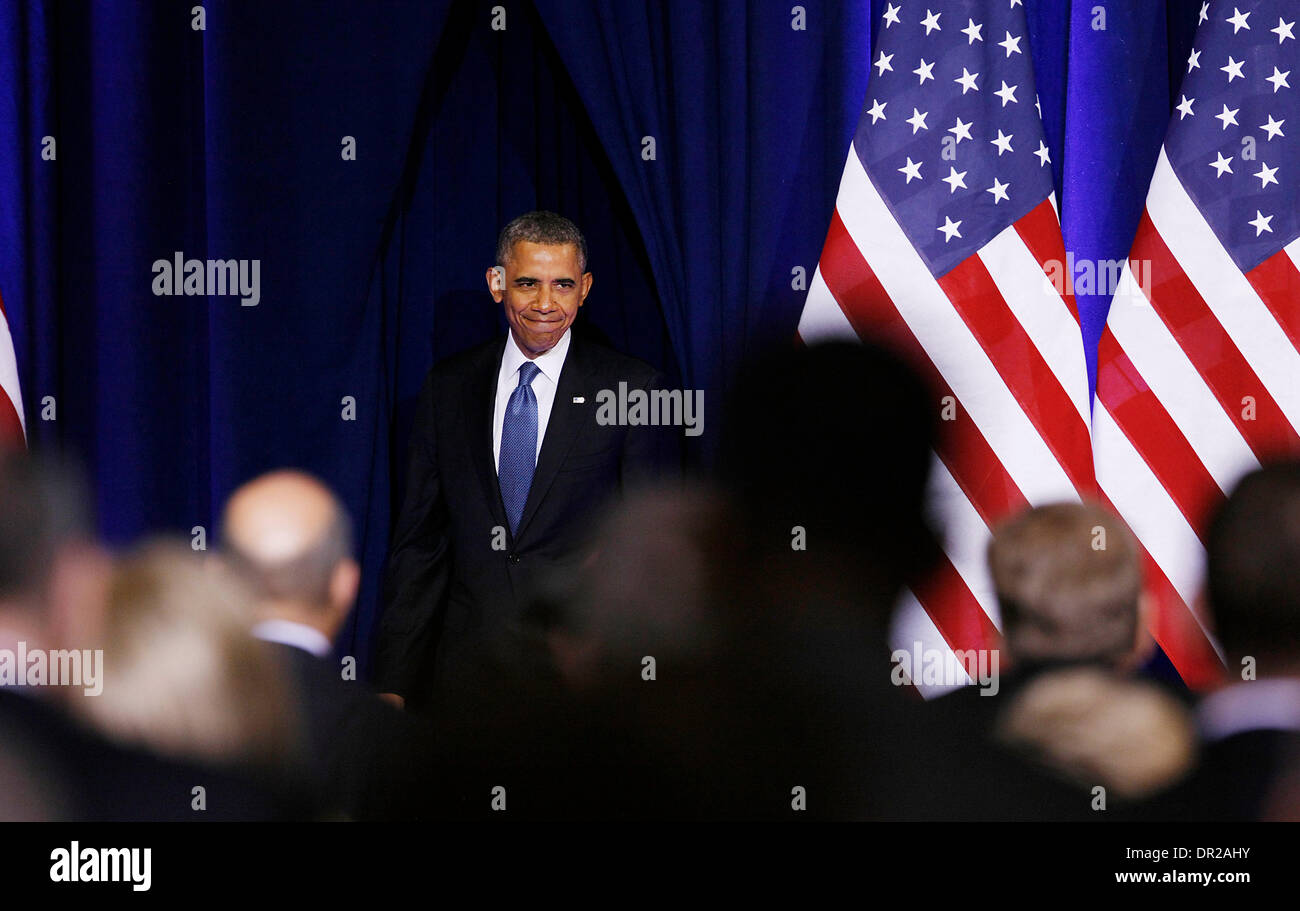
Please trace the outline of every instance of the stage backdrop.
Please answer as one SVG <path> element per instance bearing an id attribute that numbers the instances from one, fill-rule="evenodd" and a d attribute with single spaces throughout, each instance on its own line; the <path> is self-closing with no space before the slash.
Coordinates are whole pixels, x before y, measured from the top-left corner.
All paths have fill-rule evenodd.
<path id="1" fill-rule="evenodd" d="M 74 454 L 91 474 L 102 533 L 117 546 L 160 531 L 216 542 L 221 501 L 244 479 L 280 465 L 314 471 L 340 491 L 354 517 L 366 583 L 340 651 L 367 663 L 390 519 L 400 488 L 410 410 L 423 375 L 435 360 L 505 330 L 483 284 L 500 225 L 521 211 L 544 206 L 572 216 L 588 233 L 595 282 L 582 321 L 588 330 L 706 393 L 706 428 L 718 425 L 717 401 L 731 369 L 757 345 L 793 337 L 804 295 L 796 270 L 814 271 L 866 85 L 880 2 L 739 0 L 511 0 L 480 2 L 109 2 L 0 4 L 0 291 L 14 337 L 31 448 Z M 1026 1 L 1036 73 L 1068 251 L 1093 261 L 1127 256 L 1201 6 L 1192 0 Z M 170 293 L 154 263 L 176 259 L 238 260 L 254 293 Z M 1078 295 L 1090 369 L 1109 300 Z M 707 462 L 708 442 L 691 457 Z"/>

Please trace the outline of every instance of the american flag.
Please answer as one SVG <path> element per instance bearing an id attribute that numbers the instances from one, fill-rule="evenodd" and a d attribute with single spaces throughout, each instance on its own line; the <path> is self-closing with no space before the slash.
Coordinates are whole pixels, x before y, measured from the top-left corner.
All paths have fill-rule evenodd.
<path id="1" fill-rule="evenodd" d="M 26 447 L 24 415 L 15 351 L 2 297 L 0 300 L 0 447 Z"/>
<path id="2" fill-rule="evenodd" d="M 1294 86 L 1300 79 L 1296 26 L 1300 11 L 1292 0 L 1202 3 L 1197 35 L 1127 265 L 1128 292 L 1114 297 L 1099 350 L 1094 445 L 1099 487 L 1143 542 L 1158 608 L 1153 633 L 1185 680 L 1196 685 L 1222 672 L 1195 604 L 1203 573 L 1205 520 L 1241 475 L 1272 456 L 1300 451 L 1300 275 L 1300 148 L 1294 135 L 1300 127 L 1300 106 Z M 1146 269 L 1150 280 L 1133 281 Z"/>
<path id="3" fill-rule="evenodd" d="M 1078 315 L 1068 285 L 1047 278 L 1062 273 L 1065 256 L 1031 65 L 1024 9 L 1018 0 L 947 2 L 889 2 L 880 21 L 864 108 L 847 161 L 823 251 L 798 326 L 803 341 L 848 337 L 885 341 L 911 358 L 944 397 L 949 428 L 936 454 L 931 499 L 944 533 L 944 559 L 934 577 L 913 587 L 900 606 L 892 637 L 897 647 L 911 650 L 918 641 L 933 654 L 996 647 L 999 614 L 984 558 L 991 525 L 1026 507 L 1095 494 L 1089 422 L 1089 388 Z M 940 686 L 922 687 L 931 696 Z"/>

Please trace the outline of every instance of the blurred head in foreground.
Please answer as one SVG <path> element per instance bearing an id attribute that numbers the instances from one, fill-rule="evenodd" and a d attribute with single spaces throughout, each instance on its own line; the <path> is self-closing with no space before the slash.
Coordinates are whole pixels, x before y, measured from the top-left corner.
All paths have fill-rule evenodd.
<path id="1" fill-rule="evenodd" d="M 102 600 L 110 568 L 109 558 L 91 537 L 82 487 L 72 469 L 15 451 L 0 452 L 0 647 L 12 648 L 20 639 L 30 646 L 85 648 L 84 605 Z"/>
<path id="2" fill-rule="evenodd" d="M 565 680 L 580 686 L 617 672 L 618 667 L 639 667 L 642 656 L 650 654 L 663 661 L 698 657 L 717 635 L 715 609 L 722 592 L 728 562 L 727 539 L 735 526 L 720 495 L 704 487 L 674 485 L 637 491 L 604 517 L 596 538 L 600 547 L 576 574 L 567 574 L 566 584 L 554 592 L 555 613 L 548 631 L 548 647 Z"/>
<path id="3" fill-rule="evenodd" d="M 238 488 L 227 503 L 223 523 L 224 552 L 232 567 L 248 583 L 258 601 L 259 619 L 279 619 L 310 626 L 332 640 L 352 607 L 360 580 L 360 568 L 352 556 L 351 520 L 335 495 L 321 481 L 301 472 L 284 470 L 263 475 Z"/>
<path id="4" fill-rule="evenodd" d="M 988 546 L 988 560 L 1002 616 L 1008 659 L 1024 664 L 1095 663 L 1116 667 L 1133 657 L 1138 642 L 1141 565 L 1136 540 L 1124 524 L 1109 511 L 1095 504 L 1062 503 L 1030 509 L 998 528 Z"/>
<path id="5" fill-rule="evenodd" d="M 773 587 L 786 589 L 778 601 L 855 605 L 860 611 L 886 612 L 905 580 L 929 567 L 935 539 L 924 518 L 924 499 L 939 408 L 924 384 L 902 361 L 886 350 L 868 345 L 836 342 L 779 350 L 750 364 L 737 378 L 729 402 L 719 457 L 724 483 L 738 502 L 754 553 Z"/>
<path id="6" fill-rule="evenodd" d="M 114 573 L 104 613 L 98 620 L 98 640 L 104 651 L 104 684 L 102 695 L 75 700 L 75 709 L 111 738 L 173 757 L 220 765 L 277 766 L 293 749 L 282 678 L 268 651 L 249 635 L 252 609 L 246 590 L 216 562 L 198 557 L 184 543 L 161 541 L 148 544 L 122 558 Z"/>
<path id="7" fill-rule="evenodd" d="M 1300 676 L 1300 533 L 1300 463 L 1269 465 L 1249 474 L 1239 482 L 1211 524 L 1207 540 L 1207 592 L 1217 632 L 1230 660 L 1230 672 L 1240 668 L 1246 656 L 1256 659 L 1258 676 Z"/>

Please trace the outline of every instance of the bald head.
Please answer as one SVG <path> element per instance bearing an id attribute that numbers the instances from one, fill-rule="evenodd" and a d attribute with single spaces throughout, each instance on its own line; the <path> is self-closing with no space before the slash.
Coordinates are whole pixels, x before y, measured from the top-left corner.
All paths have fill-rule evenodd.
<path id="1" fill-rule="evenodd" d="M 238 488 L 227 503 L 223 523 L 223 537 L 226 551 L 238 569 L 245 573 L 262 598 L 274 601 L 295 602 L 324 610 L 331 604 L 333 577 L 341 564 L 351 564 L 351 534 L 349 517 L 335 495 L 320 481 L 304 473 L 285 470 L 263 475 Z"/>

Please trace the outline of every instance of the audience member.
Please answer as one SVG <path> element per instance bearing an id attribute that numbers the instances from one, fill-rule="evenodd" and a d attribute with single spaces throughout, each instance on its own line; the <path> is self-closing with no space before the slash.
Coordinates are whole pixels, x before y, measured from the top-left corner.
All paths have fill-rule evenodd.
<path id="1" fill-rule="evenodd" d="M 332 659 L 333 640 L 353 607 L 361 570 L 352 556 L 351 518 L 333 493 L 316 479 L 295 471 L 277 471 L 250 481 L 231 495 L 223 521 L 224 555 L 251 588 L 256 599 L 254 635 L 268 645 L 288 674 L 304 746 L 305 766 L 315 791 L 327 809 L 353 819 L 390 818 L 418 815 L 427 808 L 421 800 L 433 771 L 428 763 L 430 747 L 425 731 L 413 718 L 382 702 L 370 688 L 356 679 L 355 666 Z"/>
<path id="2" fill-rule="evenodd" d="M 105 655 L 103 694 L 72 701 L 76 711 L 113 739 L 178 759 L 252 771 L 273 770 L 288 762 L 296 748 L 284 679 L 270 651 L 247 635 L 252 623 L 252 606 L 247 590 L 220 566 L 201 557 L 180 541 L 161 540 L 147 543 L 124 557 L 115 569 L 102 613 L 89 614 L 87 628 Z"/>
<path id="3" fill-rule="evenodd" d="M 1251 820 L 1286 812 L 1287 801 L 1270 801 L 1270 793 L 1280 788 L 1293 794 L 1300 756 L 1300 576 L 1293 570 L 1300 561 L 1300 463 L 1267 465 L 1241 479 L 1211 524 L 1207 539 L 1207 595 L 1213 622 L 1227 659 L 1229 682 L 1203 699 L 1196 710 L 1203 743 L 1203 758 L 1195 777 L 1181 793 L 1171 814 L 1205 820 Z"/>

